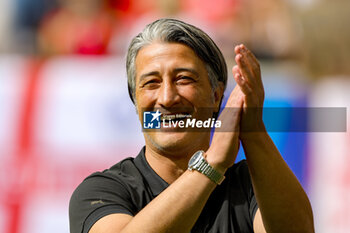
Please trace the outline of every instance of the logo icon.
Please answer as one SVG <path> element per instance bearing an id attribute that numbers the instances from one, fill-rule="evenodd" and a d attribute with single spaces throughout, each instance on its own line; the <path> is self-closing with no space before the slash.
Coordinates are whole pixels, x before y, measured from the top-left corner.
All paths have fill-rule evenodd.
<path id="1" fill-rule="evenodd" d="M 145 111 L 143 114 L 143 128 L 146 129 L 159 129 L 161 124 L 160 118 L 161 114 L 159 110 L 155 111 L 157 112 L 151 111 Z"/>

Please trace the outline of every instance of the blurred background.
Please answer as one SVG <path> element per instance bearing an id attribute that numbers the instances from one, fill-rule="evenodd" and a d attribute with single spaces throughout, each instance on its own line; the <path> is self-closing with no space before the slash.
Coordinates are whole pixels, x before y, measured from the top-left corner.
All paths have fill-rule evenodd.
<path id="1" fill-rule="evenodd" d="M 0 233 L 69 233 L 68 210 L 69 198 L 76 186 L 90 173 L 108 168 L 125 157 L 135 157 L 144 144 L 140 126 L 134 108 L 128 96 L 125 68 L 125 56 L 128 43 L 145 25 L 158 18 L 165 17 L 178 18 L 202 28 L 217 42 L 225 56 L 230 70 L 234 62 L 233 47 L 240 43 L 246 44 L 256 55 L 261 63 L 266 95 L 265 107 L 350 107 L 350 1 L 343 0 L 157 0 L 0 0 Z M 346 132 L 270 132 L 272 138 L 309 195 L 314 210 L 316 233 L 346 233 L 350 227 L 350 136 L 348 126 Z M 287 116 L 277 120 L 287 128 L 294 122 Z M 226 96 L 234 86 L 231 75 Z M 321 122 L 326 125 L 335 120 L 330 117 Z M 311 115 L 305 123 L 312 124 L 314 119 Z M 238 160 L 244 158 L 244 154 L 240 152 Z"/>

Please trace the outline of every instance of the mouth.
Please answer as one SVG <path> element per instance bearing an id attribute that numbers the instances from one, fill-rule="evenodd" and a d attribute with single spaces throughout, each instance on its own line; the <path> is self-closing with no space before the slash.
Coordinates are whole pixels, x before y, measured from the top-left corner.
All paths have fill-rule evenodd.
<path id="1" fill-rule="evenodd" d="M 185 130 L 184 127 L 187 118 L 192 118 L 192 115 L 186 112 L 177 112 L 175 113 L 162 113 L 161 120 L 161 125 L 162 131 L 167 132 L 172 132 L 175 130 L 176 132 Z"/>
<path id="2" fill-rule="evenodd" d="M 160 121 L 174 121 L 174 122 L 187 119 L 187 118 L 191 118 L 192 116 L 191 114 L 183 112 L 179 113 L 163 113 L 160 119 L 162 120 Z"/>
<path id="3" fill-rule="evenodd" d="M 161 132 L 170 132 L 168 133 L 177 132 L 183 132 L 192 131 L 205 132 L 210 131 L 211 128 L 216 127 L 220 127 L 220 124 L 217 125 L 215 120 L 212 116 L 213 112 L 211 109 L 202 109 L 199 112 L 198 109 L 192 108 L 182 108 L 177 110 L 173 109 L 147 109 L 147 111 L 144 111 L 143 128 L 145 131 L 154 130 Z"/>

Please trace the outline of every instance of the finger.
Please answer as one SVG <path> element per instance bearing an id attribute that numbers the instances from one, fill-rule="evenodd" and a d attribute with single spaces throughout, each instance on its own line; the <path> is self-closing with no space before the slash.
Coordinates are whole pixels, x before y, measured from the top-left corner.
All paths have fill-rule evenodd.
<path id="1" fill-rule="evenodd" d="M 241 44 L 239 47 L 239 51 L 243 54 L 247 56 L 246 57 L 251 63 L 252 64 L 258 65 L 257 64 L 259 63 L 256 57 L 255 56 L 245 45 Z"/>
<path id="2" fill-rule="evenodd" d="M 253 84 L 256 83 L 254 75 L 252 71 L 249 66 L 249 65 L 246 60 L 241 53 L 239 53 L 235 56 L 235 60 L 239 68 L 240 72 L 241 75 L 249 82 Z"/>
<path id="3" fill-rule="evenodd" d="M 241 86 L 244 85 L 245 80 L 246 81 L 243 76 L 238 66 L 239 65 L 234 65 L 236 66 L 233 66 L 232 70 L 233 76 L 237 84 L 238 82 Z"/>
<path id="4" fill-rule="evenodd" d="M 234 77 L 235 80 L 243 93 L 247 96 L 251 94 L 252 92 L 252 88 L 250 87 L 248 82 L 244 79 L 243 79 L 242 75 L 241 75 L 237 73 L 236 74 Z"/>
<path id="5" fill-rule="evenodd" d="M 234 49 L 234 50 L 237 55 L 240 51 L 240 45 L 236 45 Z"/>
<path id="6" fill-rule="evenodd" d="M 249 64 L 249 68 L 252 73 L 256 79 L 256 80 L 261 82 L 261 74 L 260 65 L 254 54 L 245 46 L 242 43 L 238 48 L 238 49 L 242 55 L 244 60 L 246 64 Z"/>
<path id="7" fill-rule="evenodd" d="M 236 55 L 241 54 L 242 56 L 243 62 L 249 67 L 247 68 L 252 68 L 252 64 L 257 62 L 257 60 L 253 58 L 256 58 L 251 56 L 253 56 L 253 54 L 242 44 L 239 45 L 235 47 L 235 51 Z"/>
<path id="8" fill-rule="evenodd" d="M 237 108 L 241 106 L 244 99 L 244 95 L 239 86 L 240 85 L 236 85 L 236 87 L 232 90 L 225 106 L 226 109 L 226 107 L 231 108 Z"/>
<path id="9" fill-rule="evenodd" d="M 255 80 L 261 81 L 261 74 L 260 65 L 254 54 L 246 47 L 243 44 L 243 54 L 246 56 L 244 56 L 249 64 L 250 64 L 250 68 L 252 71 L 254 75 L 257 79 Z"/>
<path id="10" fill-rule="evenodd" d="M 234 65 L 232 69 L 232 73 L 234 78 L 236 74 L 238 74 L 242 75 L 238 66 L 239 65 Z"/>
<path id="11" fill-rule="evenodd" d="M 238 85 L 237 85 L 231 93 L 225 107 L 221 113 L 219 117 L 226 130 L 232 127 L 237 129 L 239 126 L 240 117 L 244 103 L 244 95 L 240 89 Z M 232 132 L 238 132 L 237 130 L 233 130 Z"/>
<path id="12" fill-rule="evenodd" d="M 236 64 L 232 69 L 233 76 L 236 82 L 240 87 L 245 95 L 250 94 L 252 92 L 252 88 L 250 86 L 249 82 L 245 79 L 241 73 L 241 72 L 238 66 Z"/>

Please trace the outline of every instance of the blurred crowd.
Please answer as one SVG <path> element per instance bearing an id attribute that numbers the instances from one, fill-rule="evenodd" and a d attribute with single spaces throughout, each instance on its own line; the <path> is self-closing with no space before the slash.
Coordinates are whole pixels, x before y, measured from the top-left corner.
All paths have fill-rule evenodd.
<path id="1" fill-rule="evenodd" d="M 12 233 L 51 232 L 68 232 L 68 202 L 71 193 L 82 179 L 92 172 L 106 167 L 127 156 L 135 154 L 144 143 L 134 108 L 128 98 L 126 80 L 114 77 L 126 77 L 124 66 L 126 51 L 131 39 L 147 24 L 159 18 L 169 17 L 183 20 L 199 27 L 209 34 L 222 50 L 230 68 L 234 60 L 233 48 L 236 44 L 245 43 L 261 61 L 268 106 L 297 106 L 350 107 L 350 26 L 350 0 L 137 0 L 0 0 L 0 191 L 0 232 Z M 350 133 L 349 126 L 346 133 L 277 133 L 273 139 L 304 186 L 308 187 L 314 210 L 317 232 L 348 233 L 350 218 L 350 180 L 349 175 Z M 282 121 L 288 125 L 290 119 L 286 116 Z"/>
<path id="2" fill-rule="evenodd" d="M 316 77 L 332 74 L 350 74 L 350 67 L 348 63 L 350 56 L 350 31 L 347 24 L 350 20 L 350 5 L 348 0 L 310 0 L 306 1 L 290 0 L 147 0 L 140 1 L 131 0 L 1 0 L 0 5 L 0 52 L 42 56 L 46 57 L 75 54 L 82 55 L 100 55 L 115 54 L 124 56 L 129 41 L 145 24 L 162 17 L 171 17 L 178 18 L 199 26 L 209 33 L 220 46 L 226 57 L 232 56 L 233 46 L 238 43 L 244 43 L 255 52 L 260 59 L 292 59 L 303 62 L 312 74 Z"/>

